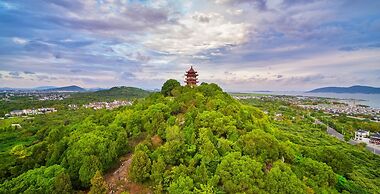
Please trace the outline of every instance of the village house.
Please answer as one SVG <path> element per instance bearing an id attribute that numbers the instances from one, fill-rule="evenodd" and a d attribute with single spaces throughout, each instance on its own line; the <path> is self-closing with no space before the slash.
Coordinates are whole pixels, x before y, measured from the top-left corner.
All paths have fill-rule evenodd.
<path id="1" fill-rule="evenodd" d="M 54 108 L 40 108 L 36 109 L 31 109 L 15 110 L 11 111 L 9 114 L 5 114 L 6 117 L 13 116 L 11 117 L 15 116 L 32 115 L 44 114 L 49 113 L 56 112 L 58 111 Z"/>
<path id="2" fill-rule="evenodd" d="M 369 142 L 373 144 L 380 145 L 380 133 L 376 133 L 372 135 L 371 136 Z"/>
<path id="3" fill-rule="evenodd" d="M 21 116 L 23 114 L 23 110 L 14 110 L 9 113 L 11 116 Z"/>
<path id="4" fill-rule="evenodd" d="M 369 132 L 364 130 L 359 129 L 359 131 L 358 129 L 355 133 L 355 136 L 354 140 L 363 140 L 363 138 L 365 138 L 369 136 Z"/>
<path id="5" fill-rule="evenodd" d="M 20 124 L 11 124 L 11 127 L 14 127 L 16 129 L 22 128 Z"/>

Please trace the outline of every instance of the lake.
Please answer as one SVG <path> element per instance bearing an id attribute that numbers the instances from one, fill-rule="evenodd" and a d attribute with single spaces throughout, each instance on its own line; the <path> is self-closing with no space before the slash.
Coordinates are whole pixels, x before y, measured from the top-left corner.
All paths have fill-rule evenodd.
<path id="1" fill-rule="evenodd" d="M 254 92 L 252 93 L 266 94 L 279 95 L 300 96 L 305 96 L 324 97 L 341 99 L 341 101 L 350 104 L 360 104 L 369 106 L 375 108 L 380 108 L 380 94 L 362 94 L 354 93 L 356 94 L 346 93 L 311 93 L 292 91 L 274 91 L 270 92 Z"/>

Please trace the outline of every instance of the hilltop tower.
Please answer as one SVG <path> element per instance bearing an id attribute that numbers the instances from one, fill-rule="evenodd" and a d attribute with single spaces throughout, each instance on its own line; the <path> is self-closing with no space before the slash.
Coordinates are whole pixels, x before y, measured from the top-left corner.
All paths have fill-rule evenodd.
<path id="1" fill-rule="evenodd" d="M 185 77 L 186 75 L 185 81 L 186 85 L 191 86 L 189 87 L 193 87 L 197 85 L 198 81 L 197 76 L 198 76 L 197 71 L 194 70 L 192 66 L 191 67 L 188 71 L 186 71 Z"/>

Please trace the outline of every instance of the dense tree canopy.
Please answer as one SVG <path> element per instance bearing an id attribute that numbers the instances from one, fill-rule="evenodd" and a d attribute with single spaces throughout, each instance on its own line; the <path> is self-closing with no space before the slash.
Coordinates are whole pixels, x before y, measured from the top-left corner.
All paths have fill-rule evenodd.
<path id="1" fill-rule="evenodd" d="M 151 165 L 151 161 L 148 155 L 143 151 L 136 151 L 133 157 L 133 159 L 131 165 L 129 169 L 129 176 L 131 179 L 132 180 L 138 182 L 142 182 L 148 178 L 150 177 Z"/>
<path id="2" fill-rule="evenodd" d="M 91 182 L 91 187 L 89 193 L 90 194 L 104 194 L 108 193 L 108 187 L 103 178 L 100 172 L 101 171 L 96 171 L 95 175 L 92 177 Z"/>
<path id="3" fill-rule="evenodd" d="M 166 81 L 163 85 L 161 89 L 161 93 L 166 96 L 170 96 L 173 95 L 172 92 L 173 89 L 180 86 L 180 84 L 177 80 L 171 79 L 170 79 Z"/>
<path id="4" fill-rule="evenodd" d="M 58 165 L 54 165 L 49 167 L 42 167 L 34 169 L 22 174 L 16 178 L 9 181 L 5 181 L 0 188 L 0 193 L 23 193 L 21 192 L 30 193 L 47 193 L 45 194 L 54 193 L 71 193 L 71 184 L 69 176 L 65 172 L 64 168 Z"/>
<path id="5" fill-rule="evenodd" d="M 25 127 L 20 131 L 1 129 L 7 144 L 1 148 L 1 155 L 4 159 L 0 168 L 1 182 L 0 193 L 41 192 L 51 193 L 90 189 L 92 193 L 103 193 L 106 189 L 102 175 L 117 164 L 119 158 L 126 154 L 132 154 L 132 160 L 128 171 L 129 179 L 157 192 L 180 193 L 335 193 L 339 192 L 362 193 L 375 193 L 379 191 L 379 172 L 380 158 L 364 150 L 338 141 L 325 133 L 324 129 L 309 118 L 307 113 L 280 102 L 266 102 L 247 101 L 243 104 L 232 97 L 215 84 L 203 83 L 195 88 L 181 87 L 176 80 L 168 80 L 163 87 L 161 93 L 153 93 L 144 99 L 136 100 L 132 106 L 111 110 L 82 110 L 64 111 L 48 115 L 42 115 L 22 123 Z M 272 115 L 280 111 L 283 115 L 282 120 L 275 120 Z M 16 138 L 18 142 L 12 142 L 9 138 Z M 266 110 L 267 114 L 260 110 Z"/>

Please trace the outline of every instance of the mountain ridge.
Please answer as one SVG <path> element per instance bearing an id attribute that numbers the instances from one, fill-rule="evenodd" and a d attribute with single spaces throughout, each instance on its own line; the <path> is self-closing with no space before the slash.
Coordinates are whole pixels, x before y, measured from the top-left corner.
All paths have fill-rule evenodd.
<path id="1" fill-rule="evenodd" d="M 345 87 L 325 87 L 317 88 L 306 92 L 309 93 L 352 93 L 371 94 L 380 94 L 380 88 L 368 86 L 354 85 L 355 86 Z"/>
<path id="2" fill-rule="evenodd" d="M 55 91 L 70 92 L 84 92 L 87 90 L 83 88 L 75 85 L 71 85 L 71 86 L 58 87 L 49 89 L 45 89 L 44 91 Z"/>

